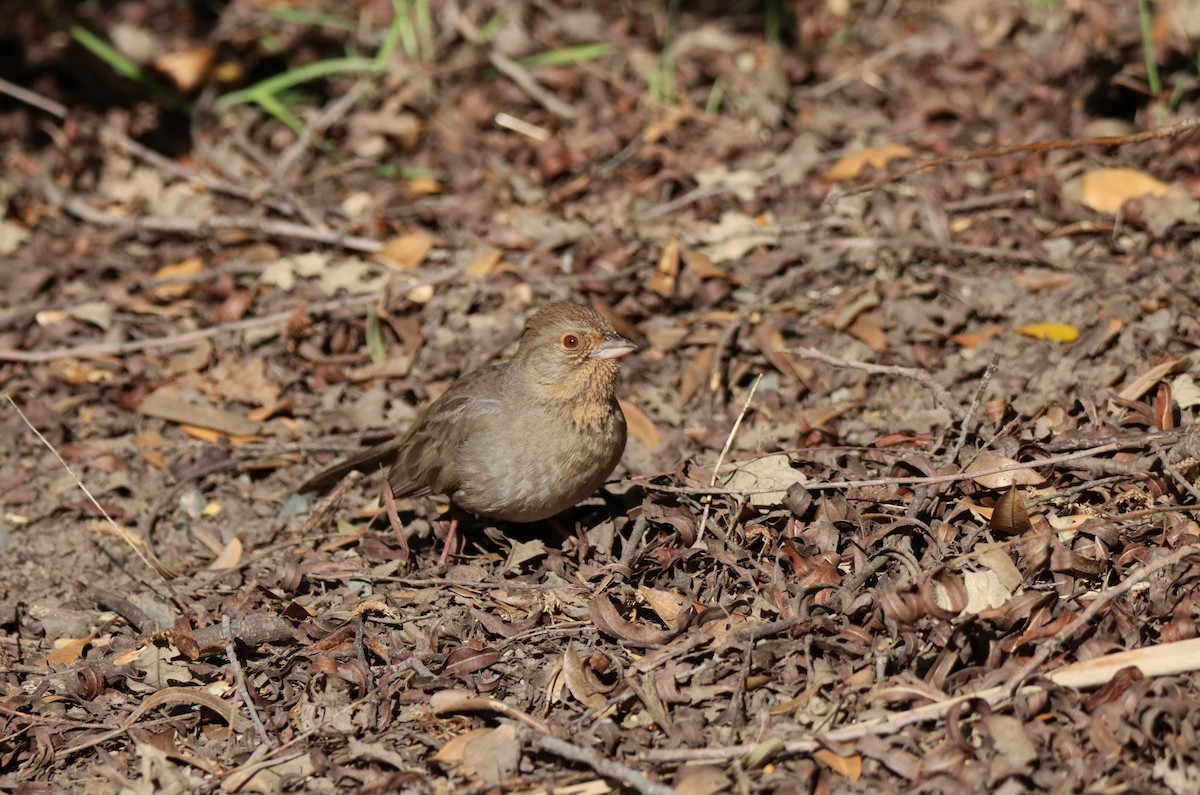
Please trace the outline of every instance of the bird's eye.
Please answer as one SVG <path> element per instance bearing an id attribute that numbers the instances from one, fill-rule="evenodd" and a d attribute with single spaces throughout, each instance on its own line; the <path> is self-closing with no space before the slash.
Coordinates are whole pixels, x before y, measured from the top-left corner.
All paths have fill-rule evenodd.
<path id="1" fill-rule="evenodd" d="M 573 334 L 567 334 L 562 339 L 562 344 L 565 349 L 570 350 L 575 350 L 579 348 L 580 344 L 579 338 Z"/>

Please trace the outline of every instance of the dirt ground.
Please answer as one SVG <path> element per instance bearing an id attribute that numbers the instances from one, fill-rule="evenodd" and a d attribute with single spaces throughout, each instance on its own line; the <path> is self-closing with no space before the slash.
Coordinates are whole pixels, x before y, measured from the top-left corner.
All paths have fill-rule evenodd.
<path id="1" fill-rule="evenodd" d="M 1148 4 L 1087 0 L 735 3 L 376 0 L 202 4 L 141 0 L 80 4 L 60 1 L 0 7 L 0 262 L 0 426 L 0 791 L 16 793 L 349 792 L 455 793 L 1200 792 L 1200 437 L 1196 436 L 1200 226 L 1198 6 L 1189 0 Z M 562 299 L 592 305 L 640 348 L 623 361 L 619 393 L 631 430 L 624 459 L 605 488 L 554 526 L 468 522 L 462 550 L 440 566 L 443 500 L 402 500 L 388 518 L 375 471 L 324 496 L 294 493 L 322 464 L 401 430 L 459 375 L 509 356 L 531 311 Z"/>

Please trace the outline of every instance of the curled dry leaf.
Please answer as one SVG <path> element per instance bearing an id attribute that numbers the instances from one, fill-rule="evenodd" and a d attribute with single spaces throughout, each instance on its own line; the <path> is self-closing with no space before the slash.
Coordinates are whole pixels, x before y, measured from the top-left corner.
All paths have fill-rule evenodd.
<path id="1" fill-rule="evenodd" d="M 1042 483 L 1043 479 L 1032 466 L 1023 466 L 1017 460 L 989 451 L 984 451 L 979 454 L 964 471 L 972 480 L 986 488 L 997 489 L 1005 489 L 1015 485 L 1036 485 Z"/>
<path id="2" fill-rule="evenodd" d="M 603 632 L 624 641 L 643 646 L 656 646 L 665 644 L 678 634 L 678 631 L 673 631 L 658 629 L 640 622 L 636 623 L 628 621 L 622 617 L 606 595 L 601 594 L 591 601 L 589 609 L 593 622 Z"/>
<path id="3" fill-rule="evenodd" d="M 1020 493 L 1014 484 L 995 503 L 989 525 L 994 532 L 1006 536 L 1023 534 L 1033 528 Z"/>
<path id="4" fill-rule="evenodd" d="M 571 695 L 581 703 L 590 708 L 596 708 L 602 706 L 606 699 L 600 694 L 592 691 L 585 675 L 582 661 L 579 655 L 579 645 L 572 640 L 564 652 L 562 666 L 564 680 Z"/>

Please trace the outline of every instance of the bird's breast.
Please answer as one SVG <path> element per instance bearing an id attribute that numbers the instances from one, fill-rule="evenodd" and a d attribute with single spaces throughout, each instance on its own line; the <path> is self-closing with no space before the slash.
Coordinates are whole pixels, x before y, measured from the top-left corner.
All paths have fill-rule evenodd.
<path id="1" fill-rule="evenodd" d="M 496 519 L 521 522 L 537 521 L 563 511 L 594 493 L 615 468 L 624 449 L 626 438 L 625 420 L 619 409 L 615 405 L 596 422 L 581 427 L 569 413 L 550 409 L 538 411 L 528 407 L 464 441 L 457 454 L 458 487 L 452 497 L 459 506 L 475 514 Z"/>

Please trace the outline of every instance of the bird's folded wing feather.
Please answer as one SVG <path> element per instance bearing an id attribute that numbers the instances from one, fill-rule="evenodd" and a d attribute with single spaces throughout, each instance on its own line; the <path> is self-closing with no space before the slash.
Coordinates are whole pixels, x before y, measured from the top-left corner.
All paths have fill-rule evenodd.
<path id="1" fill-rule="evenodd" d="M 458 450 L 467 439 L 501 420 L 499 395 L 504 375 L 504 366 L 491 366 L 473 372 L 457 381 L 436 401 L 431 405 L 403 439 L 395 462 L 387 478 L 396 497 L 416 496 L 428 493 L 451 494 L 459 487 Z"/>

